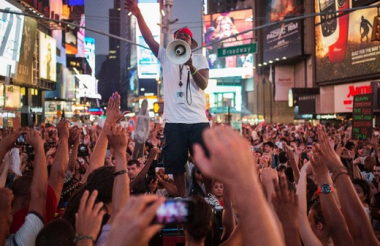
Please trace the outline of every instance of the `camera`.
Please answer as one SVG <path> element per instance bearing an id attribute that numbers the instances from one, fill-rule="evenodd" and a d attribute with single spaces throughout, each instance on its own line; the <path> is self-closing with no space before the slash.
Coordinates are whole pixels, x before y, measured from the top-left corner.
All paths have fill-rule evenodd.
<path id="1" fill-rule="evenodd" d="M 21 133 L 17 139 L 16 141 L 16 145 L 27 145 L 28 143 L 27 144 L 26 140 L 25 136 L 26 138 L 26 133 Z"/>
<path id="2" fill-rule="evenodd" d="M 89 155 L 89 154 L 87 146 L 84 144 L 80 144 L 78 147 L 78 152 L 77 156 L 80 157 L 90 156 Z"/>
<path id="3" fill-rule="evenodd" d="M 178 199 L 168 199 L 160 206 L 156 212 L 156 215 L 153 223 L 157 224 L 168 225 L 174 225 L 184 223 L 188 223 L 192 221 L 193 216 L 192 212 L 193 210 L 194 204 L 192 200 Z"/>

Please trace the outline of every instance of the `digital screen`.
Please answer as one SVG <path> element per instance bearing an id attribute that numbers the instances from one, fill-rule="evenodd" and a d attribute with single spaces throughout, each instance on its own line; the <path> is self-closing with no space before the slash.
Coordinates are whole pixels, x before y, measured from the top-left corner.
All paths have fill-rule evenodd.
<path id="1" fill-rule="evenodd" d="M 39 36 L 40 38 L 40 62 L 39 66 L 40 66 L 39 72 L 40 74 L 40 78 L 56 82 L 56 40 L 44 33 L 40 32 Z"/>
<path id="2" fill-rule="evenodd" d="M 316 25 L 315 30 L 316 46 L 315 44 L 316 64 L 316 82 L 338 81 L 342 79 L 360 77 L 377 73 L 380 71 L 380 43 L 371 41 L 372 27 L 372 23 L 373 17 L 377 15 L 377 8 L 369 8 L 367 9 L 357 10 L 339 18 L 338 19 L 339 31 L 334 35 L 339 35 L 336 43 L 330 44 L 323 38 L 320 25 Z M 315 18 L 317 24 L 320 18 Z"/>
<path id="3" fill-rule="evenodd" d="M 209 64 L 210 72 L 210 78 L 240 76 L 238 77 L 248 78 L 252 77 L 253 58 L 253 54 L 247 54 L 236 56 L 218 57 L 218 49 L 222 48 L 231 47 L 252 43 L 252 39 L 253 35 L 251 31 L 244 33 L 240 33 L 252 29 L 252 10 L 241 10 L 237 11 L 222 13 L 217 13 L 204 16 L 205 34 L 204 38 L 206 46 L 206 56 Z"/>

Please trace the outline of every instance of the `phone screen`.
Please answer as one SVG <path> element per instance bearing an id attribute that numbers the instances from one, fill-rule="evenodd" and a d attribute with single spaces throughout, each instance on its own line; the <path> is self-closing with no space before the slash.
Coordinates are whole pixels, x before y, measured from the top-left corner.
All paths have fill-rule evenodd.
<path id="1" fill-rule="evenodd" d="M 175 224 L 186 223 L 190 221 L 191 217 L 191 206 L 192 202 L 189 200 L 184 200 L 177 199 L 173 200 L 167 200 L 158 208 L 154 222 L 154 223 L 159 224 L 167 225 L 171 224 Z"/>
<path id="2" fill-rule="evenodd" d="M 26 140 L 25 139 L 26 133 L 21 133 L 17 139 L 16 142 L 17 145 L 22 145 L 26 144 Z"/>

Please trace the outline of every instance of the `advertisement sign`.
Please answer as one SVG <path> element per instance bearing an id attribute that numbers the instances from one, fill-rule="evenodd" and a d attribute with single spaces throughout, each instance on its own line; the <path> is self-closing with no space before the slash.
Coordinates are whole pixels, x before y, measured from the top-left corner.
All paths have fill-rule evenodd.
<path id="1" fill-rule="evenodd" d="M 79 75 L 75 75 L 76 78 L 79 82 L 79 97 L 90 98 L 96 98 L 101 99 L 101 95 L 97 92 L 98 81 L 96 78 L 86 74 L 81 74 Z"/>
<path id="2" fill-rule="evenodd" d="M 302 23 L 301 19 L 296 21 L 293 21 L 275 25 L 264 29 L 263 32 L 264 41 L 263 39 L 263 61 L 268 63 L 285 58 L 289 58 L 302 55 L 303 51 L 302 44 Z M 287 18 L 295 17 L 303 14 L 303 0 L 280 0 L 278 1 L 266 1 L 266 23 L 276 22 L 281 21 Z"/>
<path id="3" fill-rule="evenodd" d="M 87 61 L 91 68 L 92 72 L 91 76 L 95 77 L 95 56 L 95 39 L 90 37 L 85 37 L 85 56 Z"/>
<path id="4" fill-rule="evenodd" d="M 77 33 L 77 52 L 76 57 L 85 57 L 85 29 L 80 27 Z M 80 25 L 81 27 L 85 27 L 85 16 L 83 13 L 81 16 Z"/>
<path id="5" fill-rule="evenodd" d="M 373 129 L 372 124 L 373 114 L 372 99 L 372 95 L 370 92 L 369 94 L 355 95 L 354 97 L 353 108 L 352 115 L 353 113 L 352 132 L 352 139 L 357 139 L 366 140 L 372 137 L 372 131 Z"/>
<path id="6" fill-rule="evenodd" d="M 44 48 L 40 48 L 40 61 L 39 59 L 40 65 L 39 70 L 40 78 L 49 80 L 55 82 L 56 82 L 56 40 L 44 33 L 40 32 L 39 34 L 40 40 L 40 47 L 46 47 Z"/>
<path id="7" fill-rule="evenodd" d="M 5 109 L 19 109 L 20 107 L 21 100 L 20 99 L 20 87 L 18 86 L 8 85 L 10 86 L 5 86 Z"/>
<path id="8" fill-rule="evenodd" d="M 33 85 L 34 81 L 33 80 L 33 56 L 35 44 L 35 37 L 37 26 L 37 22 L 35 18 L 25 17 L 23 32 L 23 36 L 21 50 L 21 55 L 18 63 L 17 70 L 17 82 L 20 82 L 24 84 L 29 84 Z"/>
<path id="9" fill-rule="evenodd" d="M 373 17 L 377 15 L 377 8 L 368 8 L 370 9 L 357 10 L 349 14 L 330 21 L 326 19 L 328 15 L 322 15 L 316 18 L 317 25 L 315 29 L 316 45 L 316 82 L 336 81 L 347 78 L 351 78 L 378 73 L 380 70 L 380 43 L 371 41 L 372 23 Z M 329 5 L 323 5 L 319 6 L 320 1 L 316 1 L 316 9 L 324 12 L 336 10 L 341 10 L 349 7 L 349 1 L 328 1 Z M 325 19 L 325 22 L 318 24 Z"/>
<path id="10" fill-rule="evenodd" d="M 138 78 L 155 78 L 159 77 L 160 69 L 159 61 L 158 60 L 150 49 L 145 49 L 137 45 L 137 55 L 138 63 L 137 61 L 138 69 Z M 161 22 L 161 18 L 160 11 L 158 3 L 138 3 L 139 7 L 146 21 L 146 23 L 150 29 L 155 40 L 160 44 L 160 33 L 161 35 L 160 27 L 156 24 Z M 136 42 L 141 45 L 148 47 L 143 38 L 139 28 L 136 26 Z"/>
<path id="11" fill-rule="evenodd" d="M 334 104 L 335 109 L 334 111 L 338 113 L 347 112 L 352 112 L 353 106 L 353 99 L 355 95 L 359 95 L 364 94 L 371 93 L 371 83 L 369 82 L 363 82 L 359 83 L 355 83 L 342 85 L 334 86 Z"/>
<path id="12" fill-rule="evenodd" d="M 275 75 L 276 73 L 275 80 L 275 101 L 288 101 L 288 93 L 291 88 L 294 87 L 294 66 L 281 66 L 277 67 L 276 65 L 275 70 Z"/>
<path id="13" fill-rule="evenodd" d="M 357 7 L 371 4 L 372 3 L 378 1 L 376 0 L 352 0 L 352 7 Z"/>
<path id="14" fill-rule="evenodd" d="M 24 16 L 6 13 L 0 13 L 0 71 L 0 75 L 7 76 L 8 66 L 11 66 L 10 75 L 13 79 L 16 75 L 16 65 L 17 61 L 19 61 L 21 45 L 23 28 L 24 22 Z M 6 1 L 0 1 L 0 9 L 17 12 L 22 12 L 22 11 Z"/>
<path id="15" fill-rule="evenodd" d="M 249 78 L 253 76 L 252 66 L 253 68 L 253 51 L 249 54 L 243 54 L 224 57 L 218 57 L 218 49 L 223 48 L 227 48 L 252 43 L 252 32 L 241 34 L 238 33 L 252 29 L 252 10 L 241 10 L 231 12 L 210 14 L 204 16 L 205 34 L 204 38 L 206 46 L 206 56 L 209 62 L 210 74 L 210 78 L 240 76 L 238 77 Z"/>

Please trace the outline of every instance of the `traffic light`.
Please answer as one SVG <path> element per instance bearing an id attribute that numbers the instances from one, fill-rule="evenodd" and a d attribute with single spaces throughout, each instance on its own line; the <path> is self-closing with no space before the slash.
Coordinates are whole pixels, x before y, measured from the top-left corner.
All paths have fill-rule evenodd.
<path id="1" fill-rule="evenodd" d="M 164 102 L 155 102 L 153 105 L 153 109 L 154 113 L 157 113 L 162 114 L 164 110 Z"/>

